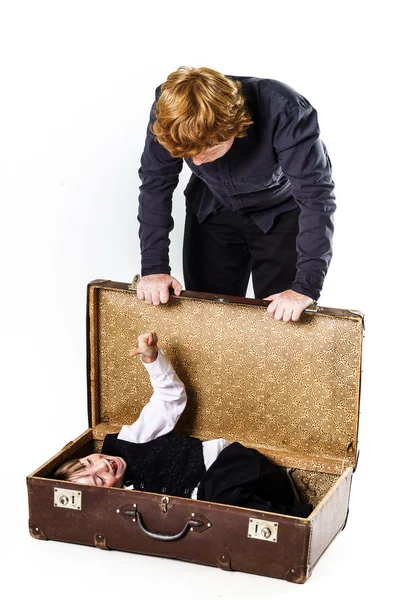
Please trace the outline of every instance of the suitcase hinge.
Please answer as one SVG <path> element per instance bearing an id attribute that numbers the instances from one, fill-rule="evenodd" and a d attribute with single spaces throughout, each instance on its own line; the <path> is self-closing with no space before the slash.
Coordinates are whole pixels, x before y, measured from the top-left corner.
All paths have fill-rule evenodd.
<path id="1" fill-rule="evenodd" d="M 351 460 L 355 458 L 354 462 L 355 464 L 353 470 L 354 471 L 355 471 L 357 455 L 356 457 L 356 448 L 352 439 L 347 446 L 344 454 L 344 458 L 342 460 L 342 472 L 346 467 L 346 466 L 351 464 Z"/>
<path id="2" fill-rule="evenodd" d="M 133 278 L 132 282 L 128 287 L 129 290 L 133 291 L 137 291 L 137 286 L 140 279 L 140 275 L 136 274 Z"/>

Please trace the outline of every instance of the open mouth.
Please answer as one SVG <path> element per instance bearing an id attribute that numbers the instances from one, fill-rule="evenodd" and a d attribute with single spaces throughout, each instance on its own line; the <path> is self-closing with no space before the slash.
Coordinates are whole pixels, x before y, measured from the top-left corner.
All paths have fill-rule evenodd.
<path id="1" fill-rule="evenodd" d="M 118 466 L 118 462 L 117 462 L 113 459 L 109 459 L 109 462 L 114 472 L 114 475 L 117 474 Z"/>

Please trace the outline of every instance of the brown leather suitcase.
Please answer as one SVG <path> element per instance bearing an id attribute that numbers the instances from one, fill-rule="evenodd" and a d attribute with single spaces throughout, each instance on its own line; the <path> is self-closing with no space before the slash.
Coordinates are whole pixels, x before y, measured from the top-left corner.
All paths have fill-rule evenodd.
<path id="1" fill-rule="evenodd" d="M 63 541 L 173 558 L 303 583 L 307 580 L 324 551 L 346 524 L 352 476 L 356 466 L 363 326 L 363 316 L 360 312 L 316 307 L 305 312 L 297 324 L 272 321 L 266 311 L 267 301 L 185 292 L 158 308 L 137 301 L 133 285 L 97 280 L 88 285 L 87 339 L 89 395 L 88 400 L 89 428 L 27 477 L 30 533 L 35 539 Z M 62 462 L 100 450 L 104 436 L 135 420 L 152 393 L 146 370 L 128 357 L 128 350 L 136 344 L 137 334 L 150 330 L 158 331 L 159 343 L 186 385 L 189 402 L 176 431 L 206 440 L 220 437 L 255 448 L 282 466 L 290 467 L 302 500 L 314 506 L 308 519 L 146 492 L 71 483 L 52 479 L 50 475 Z"/>

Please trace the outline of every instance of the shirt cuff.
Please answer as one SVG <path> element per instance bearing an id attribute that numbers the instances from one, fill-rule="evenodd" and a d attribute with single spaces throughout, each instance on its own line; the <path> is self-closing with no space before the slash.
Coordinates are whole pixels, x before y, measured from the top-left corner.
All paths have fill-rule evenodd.
<path id="1" fill-rule="evenodd" d="M 170 274 L 171 270 L 169 264 L 169 259 L 160 257 L 147 257 L 142 255 L 141 262 L 142 263 L 141 276 L 144 276 L 154 274 Z"/>
<path id="2" fill-rule="evenodd" d="M 158 378 L 162 378 L 169 374 L 172 369 L 172 367 L 170 363 L 164 354 L 163 350 L 158 347 L 158 355 L 155 361 L 150 363 L 146 363 L 142 360 L 142 356 L 140 356 L 140 360 L 148 372 L 150 377 L 157 379 Z"/>
<path id="3" fill-rule="evenodd" d="M 141 276 L 143 277 L 147 275 L 160 274 L 166 274 L 170 275 L 171 271 L 170 267 L 163 266 L 157 267 L 159 266 L 154 266 L 147 268 L 142 266 L 141 272 Z"/>
<path id="4" fill-rule="evenodd" d="M 319 299 L 322 289 L 324 281 L 324 277 L 313 273 L 309 273 L 304 271 L 298 270 L 297 273 L 296 278 L 291 287 L 291 289 L 299 293 L 309 297 L 316 301 Z"/>

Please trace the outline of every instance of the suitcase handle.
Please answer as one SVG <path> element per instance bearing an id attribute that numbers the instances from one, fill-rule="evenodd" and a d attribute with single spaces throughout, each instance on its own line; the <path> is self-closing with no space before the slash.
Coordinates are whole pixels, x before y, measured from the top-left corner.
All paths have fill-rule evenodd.
<path id="1" fill-rule="evenodd" d="M 161 534 L 152 532 L 146 528 L 143 522 L 141 514 L 137 510 L 137 521 L 141 530 L 148 536 L 154 539 L 162 541 L 174 541 L 184 537 L 188 530 L 193 531 L 193 527 L 200 527 L 206 524 L 202 521 L 196 520 L 192 518 L 188 520 L 183 529 L 179 533 L 172 535 Z"/>

